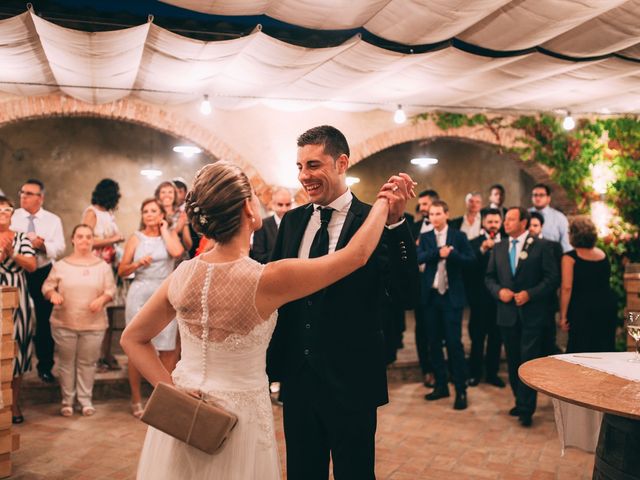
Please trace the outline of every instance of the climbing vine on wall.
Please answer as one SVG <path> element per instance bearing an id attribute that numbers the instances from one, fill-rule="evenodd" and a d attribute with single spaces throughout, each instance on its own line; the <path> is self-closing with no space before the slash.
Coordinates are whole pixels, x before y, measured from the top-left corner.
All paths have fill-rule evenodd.
<path id="1" fill-rule="evenodd" d="M 611 283 L 619 298 L 621 310 L 624 306 L 623 272 L 626 261 L 640 261 L 640 249 L 638 243 L 638 227 L 640 223 L 640 119 L 634 116 L 580 119 L 572 131 L 565 130 L 558 118 L 550 115 L 523 116 L 513 119 L 481 114 L 469 115 L 453 113 L 427 113 L 416 116 L 416 120 L 432 120 L 442 130 L 464 127 L 488 128 L 500 140 L 501 132 L 506 129 L 516 129 L 523 133 L 518 139 L 520 146 L 511 149 L 524 161 L 535 161 L 550 168 L 552 179 L 563 188 L 576 204 L 579 213 L 591 214 L 598 225 L 601 237 L 599 244 L 608 254 L 612 264 L 612 274 Z M 608 211 L 610 218 L 608 222 L 601 219 Z"/>

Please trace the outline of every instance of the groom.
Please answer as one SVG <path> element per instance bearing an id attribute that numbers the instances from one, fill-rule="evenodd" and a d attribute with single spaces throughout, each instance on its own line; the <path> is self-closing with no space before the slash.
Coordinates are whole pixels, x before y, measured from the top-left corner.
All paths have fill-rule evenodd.
<path id="1" fill-rule="evenodd" d="M 411 308 L 417 296 L 418 283 L 416 254 L 408 223 L 403 218 L 407 197 L 406 189 L 394 186 L 387 226 L 379 246 L 365 266 L 325 289 L 280 308 L 278 322 L 269 348 L 267 360 L 270 378 L 281 381 L 287 457 L 287 478 L 294 480 L 328 479 L 329 459 L 333 460 L 333 472 L 336 480 L 374 479 L 376 408 L 388 402 L 384 340 L 379 315 L 381 302 L 391 302 L 391 297 L 406 308 Z M 298 178 L 312 202 L 290 211 L 282 219 L 271 260 L 317 257 L 344 247 L 364 221 L 371 207 L 357 199 L 346 186 L 346 173 L 349 163 L 349 147 L 343 134 L 332 126 L 320 126 L 307 131 L 298 138 Z"/>

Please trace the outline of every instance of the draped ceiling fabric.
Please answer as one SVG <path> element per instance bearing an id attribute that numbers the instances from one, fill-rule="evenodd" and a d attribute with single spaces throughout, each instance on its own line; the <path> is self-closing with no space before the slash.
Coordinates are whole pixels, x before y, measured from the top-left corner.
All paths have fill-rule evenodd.
<path id="1" fill-rule="evenodd" d="M 178 35 L 150 23 L 125 29 L 96 33 L 67 29 L 38 17 L 32 11 L 0 21 L 0 91 L 17 95 L 38 95 L 59 91 L 92 104 L 101 104 L 132 95 L 157 104 L 177 104 L 196 101 L 208 94 L 215 108 L 238 109 L 260 104 L 283 109 L 302 109 L 320 106 L 353 111 L 380 109 L 394 110 L 399 103 L 411 114 L 433 108 L 457 110 L 492 109 L 535 111 L 566 109 L 576 113 L 640 113 L 640 0 L 359 0 L 210 0 L 165 0 L 178 7 L 216 15 L 265 15 L 296 26 L 319 30 L 358 29 L 396 46 L 415 46 L 415 54 L 407 48 L 388 48 L 366 41 L 367 35 L 356 35 L 340 45 L 328 48 L 307 48 L 286 43 L 262 33 L 259 26 L 249 35 L 231 40 L 205 42 Z"/>

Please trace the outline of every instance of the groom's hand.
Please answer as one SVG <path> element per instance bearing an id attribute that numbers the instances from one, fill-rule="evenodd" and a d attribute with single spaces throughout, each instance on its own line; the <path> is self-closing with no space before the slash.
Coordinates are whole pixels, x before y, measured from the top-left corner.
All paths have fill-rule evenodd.
<path id="1" fill-rule="evenodd" d="M 388 199 L 389 203 L 389 213 L 386 224 L 391 225 L 400 221 L 403 217 L 406 207 L 406 203 L 409 198 L 415 197 L 414 187 L 416 184 L 407 173 L 400 173 L 390 177 L 388 181 L 381 187 L 380 194 L 384 193 L 384 197 Z"/>

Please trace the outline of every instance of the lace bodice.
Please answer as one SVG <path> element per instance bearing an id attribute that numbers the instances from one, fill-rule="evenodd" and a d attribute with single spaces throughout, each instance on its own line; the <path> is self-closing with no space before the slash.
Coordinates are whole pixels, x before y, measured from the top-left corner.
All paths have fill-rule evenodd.
<path id="1" fill-rule="evenodd" d="M 168 297 L 177 314 L 178 319 L 193 338 L 201 339 L 203 327 L 207 330 L 207 338 L 209 342 L 236 344 L 246 342 L 257 344 L 263 343 L 263 332 L 256 328 L 261 325 L 268 329 L 269 319 L 261 319 L 255 305 L 255 297 L 258 284 L 264 266 L 247 257 L 231 262 L 214 264 L 206 262 L 197 258 L 181 264 L 173 275 L 169 286 Z M 204 325 L 202 319 L 207 317 Z"/>

